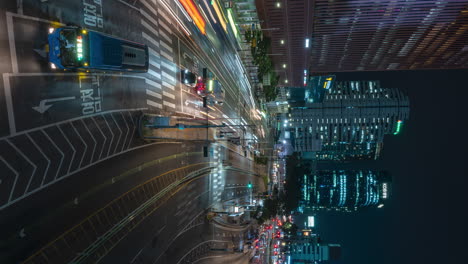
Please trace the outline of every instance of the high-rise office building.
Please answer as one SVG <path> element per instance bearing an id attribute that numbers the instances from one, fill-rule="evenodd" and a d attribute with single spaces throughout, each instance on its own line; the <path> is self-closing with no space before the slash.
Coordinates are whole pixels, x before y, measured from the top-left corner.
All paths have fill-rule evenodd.
<path id="1" fill-rule="evenodd" d="M 351 212 L 366 207 L 383 207 L 385 202 L 390 197 L 391 178 L 388 174 L 382 171 L 364 170 L 317 170 L 309 174 L 302 177 L 302 195 L 300 203 L 301 210 L 326 211 L 334 211 Z"/>
<path id="2" fill-rule="evenodd" d="M 296 263 L 298 264 L 303 263 L 325 263 L 329 261 L 340 260 L 341 256 L 341 245 L 337 244 L 326 243 L 320 242 L 318 236 L 315 234 L 310 234 L 307 236 L 303 236 L 297 237 L 290 241 L 289 249 L 287 254 L 290 258 L 289 263 L 293 264 Z"/>
<path id="3" fill-rule="evenodd" d="M 388 134 L 399 134 L 403 124 L 409 117 L 409 98 L 397 89 L 382 88 L 378 81 L 337 81 L 333 87 L 327 90 L 322 103 L 306 103 L 304 107 L 293 108 L 289 114 L 289 127 L 291 134 L 293 148 L 298 152 L 315 152 L 316 159 L 323 160 L 348 160 L 377 158 L 382 147 L 384 136 Z"/>
<path id="4" fill-rule="evenodd" d="M 456 0 L 351 0 L 345 1 L 313 0 L 313 28 L 311 38 L 310 72 L 376 71 L 389 70 L 428 69 L 455 69 L 468 67 L 468 2 Z"/>

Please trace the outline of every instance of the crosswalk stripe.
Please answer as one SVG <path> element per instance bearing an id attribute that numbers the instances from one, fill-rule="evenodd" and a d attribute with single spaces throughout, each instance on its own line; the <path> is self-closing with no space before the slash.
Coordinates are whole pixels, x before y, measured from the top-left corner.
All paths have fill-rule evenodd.
<path id="1" fill-rule="evenodd" d="M 168 59 L 168 60 L 172 62 L 173 60 L 173 58 L 167 53 L 162 50 L 161 51 L 161 55 Z"/>
<path id="2" fill-rule="evenodd" d="M 159 31 L 160 35 L 166 39 L 170 44 L 172 44 L 172 40 L 160 27 Z M 160 20 L 159 20 L 161 24 L 161 26 L 165 27 L 163 25 L 163 22 Z M 170 32 L 169 29 L 168 32 Z"/>
<path id="3" fill-rule="evenodd" d="M 158 47 L 158 49 L 160 45 L 159 42 L 154 39 L 150 36 L 144 32 L 142 32 L 142 36 L 151 43 Z"/>
<path id="4" fill-rule="evenodd" d="M 157 15 L 158 15 L 158 12 L 148 3 L 144 0 L 140 0 L 140 2 L 144 4 L 152 13 L 152 14 Z"/>
<path id="5" fill-rule="evenodd" d="M 162 74 L 163 78 L 164 78 L 171 82 L 172 85 L 175 85 L 175 78 L 164 71 L 162 71 Z"/>
<path id="6" fill-rule="evenodd" d="M 167 50 L 172 53 L 173 51 L 173 49 L 163 41 L 160 41 L 161 45 Z"/>
<path id="7" fill-rule="evenodd" d="M 175 73 L 176 71 L 176 65 L 173 63 L 168 63 L 165 61 L 163 61 L 161 62 L 162 66 L 163 66 L 169 70 Z"/>
<path id="8" fill-rule="evenodd" d="M 162 95 L 158 93 L 152 91 L 148 89 L 146 89 L 146 93 L 147 95 L 161 99 L 162 99 Z"/>
<path id="9" fill-rule="evenodd" d="M 160 69 L 160 67 L 161 65 L 155 61 L 151 59 L 150 58 L 149 62 L 151 65 L 159 69 Z"/>
<path id="10" fill-rule="evenodd" d="M 175 104 L 165 101 L 164 100 L 163 104 L 170 107 L 175 108 Z"/>
<path id="11" fill-rule="evenodd" d="M 163 91 L 163 95 L 172 99 L 175 99 L 175 96 L 173 94 Z"/>
<path id="12" fill-rule="evenodd" d="M 147 99 L 147 103 L 148 105 L 162 109 L 162 105 L 160 104 Z"/>
<path id="13" fill-rule="evenodd" d="M 164 18 L 165 22 L 169 24 L 173 24 L 172 23 L 171 19 L 168 18 L 165 11 L 164 12 L 162 8 L 160 12 L 159 10 L 158 16 L 159 15 Z"/>
<path id="14" fill-rule="evenodd" d="M 149 47 L 148 50 L 150 55 L 155 57 L 159 59 L 160 59 L 160 56 L 156 51 Z"/>
<path id="15" fill-rule="evenodd" d="M 150 69 L 149 68 L 148 73 L 154 76 L 158 79 L 161 79 L 161 74 L 158 73 Z"/>
<path id="16" fill-rule="evenodd" d="M 159 89 L 161 89 L 161 84 L 158 83 L 148 79 L 145 79 L 145 83 L 151 86 L 155 87 Z"/>
<path id="17" fill-rule="evenodd" d="M 141 24 L 152 33 L 156 36 L 159 36 L 159 34 L 157 30 L 146 22 L 145 20 L 141 19 Z"/>
<path id="18" fill-rule="evenodd" d="M 140 11 L 144 17 L 155 25 L 158 26 L 158 22 L 152 17 L 147 13 L 144 10 L 140 9 Z"/>
<path id="19" fill-rule="evenodd" d="M 162 85 L 167 88 L 173 90 L 174 90 L 174 86 L 164 81 L 162 81 Z"/>

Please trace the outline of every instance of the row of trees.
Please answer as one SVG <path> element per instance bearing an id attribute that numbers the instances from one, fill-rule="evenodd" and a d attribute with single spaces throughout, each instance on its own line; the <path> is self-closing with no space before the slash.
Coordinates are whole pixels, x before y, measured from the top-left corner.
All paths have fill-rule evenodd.
<path id="1" fill-rule="evenodd" d="M 277 86 L 279 81 L 279 77 L 274 70 L 274 66 L 271 58 L 267 55 L 271 49 L 271 39 L 264 36 L 262 30 L 247 30 L 245 33 L 245 38 L 247 42 L 251 44 L 251 53 L 253 57 L 253 62 L 258 68 L 258 79 L 263 81 L 263 78 L 270 78 L 270 85 L 264 85 L 263 88 L 266 101 L 274 101 L 276 98 L 278 93 Z"/>

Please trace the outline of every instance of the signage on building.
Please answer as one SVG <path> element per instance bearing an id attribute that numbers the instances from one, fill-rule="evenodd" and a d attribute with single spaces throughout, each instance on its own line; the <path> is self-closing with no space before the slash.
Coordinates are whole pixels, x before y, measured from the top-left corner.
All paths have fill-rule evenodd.
<path id="1" fill-rule="evenodd" d="M 383 183 L 382 186 L 382 198 L 385 199 L 388 197 L 388 190 L 387 183 Z"/>

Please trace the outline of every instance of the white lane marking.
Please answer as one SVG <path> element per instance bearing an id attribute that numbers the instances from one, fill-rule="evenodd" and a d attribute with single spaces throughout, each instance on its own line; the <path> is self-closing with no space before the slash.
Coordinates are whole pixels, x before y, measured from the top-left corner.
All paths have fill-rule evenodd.
<path id="1" fill-rule="evenodd" d="M 158 22 L 152 17 L 147 13 L 144 10 L 140 9 L 141 14 L 149 21 L 153 23 L 156 26 L 158 26 Z"/>
<path id="2" fill-rule="evenodd" d="M 140 0 L 141 4 L 142 2 L 143 4 L 144 5 L 155 15 L 159 14 L 158 13 L 151 5 L 144 0 Z"/>
<path id="3" fill-rule="evenodd" d="M 167 23 L 163 22 L 159 17 L 158 20 L 159 24 L 167 33 L 172 34 L 170 29 L 169 28 L 166 24 Z M 163 34 L 163 37 L 167 39 L 170 43 L 172 43 L 172 39 L 170 38 L 169 37 L 166 33 L 161 30 L 161 27 L 159 30 L 160 35 L 161 34 Z"/>
<path id="4" fill-rule="evenodd" d="M 162 81 L 162 85 L 167 88 L 173 90 L 175 90 L 174 86 L 164 81 Z"/>
<path id="5" fill-rule="evenodd" d="M 7 167 L 15 174 L 15 178 L 10 194 L 8 201 L 9 202 L 11 201 L 14 189 L 15 189 L 16 185 L 19 175 L 19 173 L 12 167 L 10 165 L 2 156 L 0 156 L 0 160 L 4 162 Z"/>
<path id="6" fill-rule="evenodd" d="M 164 60 L 161 62 L 162 66 L 163 66 L 169 70 L 170 71 L 175 73 L 176 71 L 176 67 L 174 63 L 168 63 Z"/>
<path id="7" fill-rule="evenodd" d="M 128 149 L 120 153 L 114 154 L 103 159 L 87 165 L 85 167 L 77 169 L 77 170 L 71 173 L 69 173 L 63 176 L 57 180 L 46 184 L 20 197 L 19 197 L 12 201 L 10 201 L 6 204 L 0 206 L 0 210 L 2 210 L 7 207 L 27 197 L 48 187 L 57 182 L 69 177 L 70 176 L 86 169 L 104 161 L 112 158 L 119 155 L 132 151 L 146 147 L 159 144 L 182 144 L 179 142 L 153 142 L 155 143 L 151 143 L 144 145 L 139 146 L 129 149 Z"/>
<path id="8" fill-rule="evenodd" d="M 175 99 L 175 96 L 173 94 L 163 91 L 163 95 L 172 99 Z"/>
<path id="9" fill-rule="evenodd" d="M 147 104 L 151 106 L 156 107 L 162 109 L 162 105 L 158 103 L 154 102 L 150 100 L 147 100 Z"/>
<path id="10" fill-rule="evenodd" d="M 112 115 L 114 114 L 110 114 L 112 118 L 115 123 L 115 124 L 120 132 L 120 134 L 117 142 L 113 153 L 116 153 L 118 145 L 120 142 L 120 141 L 122 134 L 122 130 L 121 130 L 119 125 L 115 119 L 116 118 Z"/>
<path id="11" fill-rule="evenodd" d="M 163 41 L 161 39 L 160 43 L 162 47 L 163 47 L 170 52 L 173 53 L 173 49 L 167 44 Z"/>
<path id="12" fill-rule="evenodd" d="M 70 124 L 75 132 L 78 136 L 81 141 L 85 146 L 85 150 L 84 150 L 81 158 L 80 161 L 78 168 L 81 168 L 82 163 L 85 155 L 86 155 L 87 149 L 88 147 L 85 141 L 82 137 L 81 135 L 73 124 L 73 122 L 70 122 Z"/>
<path id="13" fill-rule="evenodd" d="M 161 99 L 162 99 L 162 95 L 158 93 L 152 91 L 148 89 L 146 89 L 146 93 L 147 95 Z"/>
<path id="14" fill-rule="evenodd" d="M 160 45 L 158 41 L 154 39 L 150 36 L 144 32 L 142 32 L 142 36 L 151 43 L 155 45 L 155 46 L 159 48 Z"/>
<path id="15" fill-rule="evenodd" d="M 37 168 L 37 167 L 24 153 L 20 150 L 8 139 L 6 139 L 6 141 L 10 146 L 14 148 L 16 152 L 17 152 L 29 163 L 34 167 L 33 172 L 32 172 L 28 183 L 26 187 L 25 192 L 23 195 L 28 192 L 29 187 L 31 183 Z"/>
<path id="16" fill-rule="evenodd" d="M 163 56 L 168 59 L 168 60 L 172 62 L 173 61 L 173 57 L 171 56 L 169 56 L 171 55 L 165 52 L 166 51 L 161 50 L 161 52 L 160 52 L 162 56 Z"/>
<path id="17" fill-rule="evenodd" d="M 36 143 L 29 134 L 26 134 L 26 135 L 33 144 L 45 158 L 46 159 L 48 163 L 41 182 L 41 186 L 43 184 L 45 179 L 51 163 L 50 159 L 44 153 L 42 150 Z"/>
<path id="18" fill-rule="evenodd" d="M 149 59 L 149 64 L 159 69 L 160 69 L 161 65 L 155 61 L 151 59 Z"/>
<path id="19" fill-rule="evenodd" d="M 104 138 L 104 144 L 103 142 L 101 150 L 98 160 L 100 160 L 104 149 L 105 143 L 106 145 L 107 137 L 105 135 L 102 131 L 100 127 L 95 120 L 94 117 L 91 117 L 91 118 L 100 132 Z"/>
<path id="20" fill-rule="evenodd" d="M 56 180 L 59 174 L 65 156 L 63 152 L 61 150 L 49 136 L 44 130 L 41 130 L 41 131 L 47 138 L 52 144 L 60 153 L 62 157 L 58 168 L 57 171 L 56 176 L 55 174 L 54 180 Z M 41 184 L 41 187 L 44 183 L 44 180 Z"/>
<path id="21" fill-rule="evenodd" d="M 81 120 L 82 124 L 83 124 L 90 135 L 94 142 L 94 146 L 93 151 L 92 153 L 90 162 L 93 162 L 94 154 L 96 149 L 97 143 L 96 139 L 94 137 L 90 131 L 88 127 L 84 121 L 83 119 Z"/>
<path id="22" fill-rule="evenodd" d="M 145 20 L 141 19 L 140 21 L 143 26 L 156 36 L 159 36 L 159 34 L 157 30 L 146 22 Z"/>
<path id="23" fill-rule="evenodd" d="M 14 74 L 18 72 L 18 64 L 17 59 L 15 42 L 13 24 L 13 18 L 11 14 L 12 13 L 6 12 L 7 27 L 9 42 L 10 54 L 12 66 L 12 70 Z"/>
<path id="24" fill-rule="evenodd" d="M 71 147 L 73 151 L 73 153 L 70 163 L 69 167 L 67 171 L 67 175 L 69 173 L 73 162 L 73 160 L 75 156 L 76 151 L 75 149 L 69 140 L 66 136 L 63 131 L 60 127 L 60 125 L 57 125 L 57 127 L 63 136 Z"/>
<path id="25" fill-rule="evenodd" d="M 161 79 L 161 75 L 158 73 L 150 69 L 148 70 L 148 74 L 149 74 L 157 78 L 157 79 Z"/>
<path id="26" fill-rule="evenodd" d="M 123 145 L 122 143 L 121 153 L 124 149 L 125 145 L 129 132 L 130 129 L 126 120 L 125 119 L 125 118 L 122 113 L 121 111 L 120 114 L 125 123 L 127 128 L 127 132 L 124 138 Z"/>
<path id="27" fill-rule="evenodd" d="M 156 51 L 149 47 L 148 50 L 150 55 L 155 57 L 159 60 L 161 59 L 159 53 L 156 52 Z"/>
<path id="28" fill-rule="evenodd" d="M 107 156 L 109 156 L 111 147 L 112 147 L 112 143 L 114 139 L 114 133 L 113 133 L 111 128 L 104 115 L 102 115 L 103 120 L 104 119 L 106 124 L 108 128 L 111 133 L 112 137 L 110 143 L 107 154 Z"/>
<path id="29" fill-rule="evenodd" d="M 133 122 L 133 118 L 130 112 L 128 112 L 129 115 L 133 125 L 133 130 L 131 136 L 130 134 L 131 137 L 128 144 L 127 149 L 130 147 L 131 142 L 133 138 L 133 136 L 132 135 L 135 135 L 136 126 L 134 120 Z"/>
<path id="30" fill-rule="evenodd" d="M 162 71 L 162 76 L 172 82 L 172 83 L 170 84 L 175 85 L 176 81 L 174 77 L 164 71 Z"/>
<path id="31" fill-rule="evenodd" d="M 8 74 L 4 74 L 2 75 L 4 87 L 4 94 L 6 103 L 8 118 L 9 123 L 10 135 L 12 136 L 16 134 L 16 127 L 14 113 L 13 104 L 12 100 L 10 83 L 9 76 Z"/>
<path id="32" fill-rule="evenodd" d="M 145 83 L 151 86 L 156 88 L 161 89 L 161 84 L 158 83 L 148 79 L 147 80 L 146 78 Z"/>
<path id="33" fill-rule="evenodd" d="M 164 100 L 163 104 L 170 107 L 175 108 L 175 104 L 165 101 Z"/>

